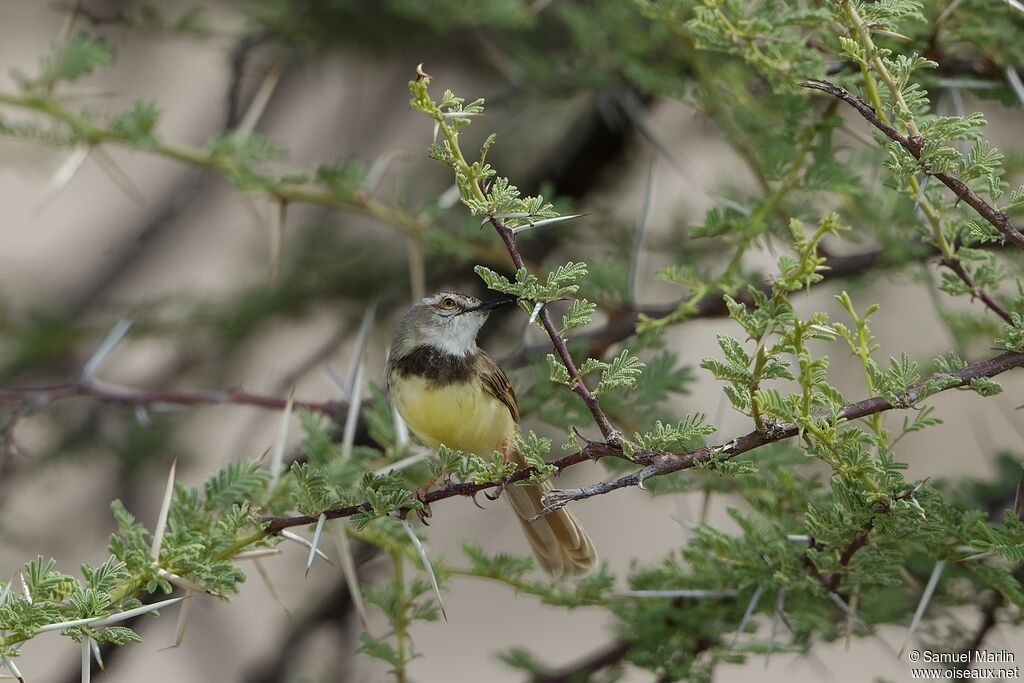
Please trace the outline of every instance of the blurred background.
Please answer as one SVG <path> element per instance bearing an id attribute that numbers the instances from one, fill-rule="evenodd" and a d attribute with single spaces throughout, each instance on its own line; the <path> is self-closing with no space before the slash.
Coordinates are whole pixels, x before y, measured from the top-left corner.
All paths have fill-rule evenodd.
<path id="1" fill-rule="evenodd" d="M 638 310 L 668 313 L 679 298 L 678 289 L 653 277 L 666 264 L 718 259 L 715 243 L 690 243 L 686 228 L 726 197 L 754 189 L 756 180 L 695 90 L 675 81 L 650 86 L 662 72 L 685 71 L 684 58 L 665 47 L 666 33 L 622 2 L 325 2 L 273 0 L 173 4 L 108 0 L 69 3 L 5 0 L 0 5 L 0 90 L 13 91 L 18 73 L 35 73 L 53 43 L 80 29 L 101 37 L 117 56 L 113 63 L 62 90 L 68 104 L 122 112 L 140 100 L 157 104 L 159 139 L 197 147 L 237 130 L 262 136 L 288 153 L 266 163 L 277 172 L 308 172 L 323 164 L 356 169 L 366 194 L 397 213 L 279 201 L 238 190 L 220 172 L 113 145 L 80 151 L 14 138 L 0 139 L 0 199 L 5 207 L 0 246 L 0 388 L 14 390 L 73 382 L 104 337 L 122 320 L 133 321 L 125 341 L 94 375 L 97 385 L 129 390 L 132 398 L 117 402 L 88 396 L 49 403 L 6 397 L 0 408 L 6 449 L 0 459 L 0 576 L 8 577 L 35 555 L 53 556 L 64 569 L 105 560 L 114 497 L 147 525 L 155 521 L 168 468 L 177 456 L 179 480 L 194 486 L 227 461 L 266 454 L 278 429 L 280 411 L 200 397 L 193 406 L 149 399 L 149 391 L 203 392 L 234 388 L 277 399 L 337 400 L 364 311 L 375 296 L 378 310 L 367 347 L 366 382 L 381 386 L 384 355 L 395 321 L 416 297 L 445 287 L 483 296 L 473 264 L 511 271 L 496 238 L 453 202 L 450 171 L 425 157 L 432 124 L 408 107 L 408 82 L 421 62 L 441 89 L 488 100 L 488 110 L 463 136 L 471 150 L 492 130 L 499 136 L 489 160 L 528 194 L 542 193 L 564 211 L 587 213 L 581 221 L 537 231 L 522 243 L 525 257 L 541 265 L 587 259 L 605 322 L 631 326 Z M 355 655 L 359 630 L 338 569 L 321 563 L 303 579 L 304 551 L 296 547 L 265 563 L 290 619 L 254 575 L 231 603 L 198 598 L 182 646 L 175 650 L 172 615 L 140 623 L 145 642 L 110 652 L 103 681 L 382 681 L 385 668 Z M 462 579 L 446 594 L 447 622 L 415 626 L 413 641 L 427 656 L 410 665 L 414 681 L 523 681 L 496 654 L 523 645 L 557 670 L 615 638 L 603 610 L 554 610 L 498 585 Z M 831 296 L 844 287 L 862 304 L 884 298 L 875 326 L 882 357 L 903 351 L 926 358 L 960 343 L 940 314 L 970 304 L 931 299 L 927 267 L 910 257 L 876 258 L 889 244 L 870 239 L 836 246 L 838 253 L 876 255 L 844 279 L 800 296 L 806 310 L 837 310 Z M 993 474 L 992 453 L 1020 448 L 1023 379 L 1001 377 L 1005 392 L 979 406 L 975 396 L 946 393 L 933 400 L 946 427 L 906 438 L 900 456 L 910 464 L 910 479 Z M 700 492 L 652 498 L 629 489 L 574 506 L 612 570 L 655 559 L 683 542 L 705 503 Z M 717 669 L 716 680 L 862 681 L 874 676 L 907 680 L 906 665 L 866 638 L 817 648 L 812 656 L 784 654 Z M 668 410 L 708 413 L 723 437 L 748 431 L 747 419 L 730 412 L 698 359 L 717 352 L 713 335 L 732 326 L 717 313 L 668 328 L 664 345 L 686 371 Z M 503 501 L 477 509 L 469 499 L 454 499 L 433 507 L 430 553 L 457 557 L 460 539 L 469 538 L 492 552 L 526 553 L 526 545 Z M 547 340 L 515 312 L 491 322 L 481 344 L 505 363 L 521 395 L 528 396 Z M 79 652 L 64 639 L 40 637 L 27 645 L 21 668 L 30 681 L 77 681 Z M 1020 113 L 986 101 L 990 138 L 1000 149 L 1020 144 Z M 861 366 L 837 355 L 832 370 L 835 383 L 859 396 Z M 579 485 L 609 476 L 601 466 L 584 465 L 567 471 L 559 485 Z M 728 528 L 729 497 L 714 496 L 706 519 Z M 775 256 L 767 251 L 746 256 L 751 272 L 772 272 Z M 996 631 L 990 647 L 1021 646 L 1024 633 Z M 389 570 L 371 556 L 359 569 L 368 584 Z M 528 426 L 557 439 L 562 433 L 527 415 Z M 420 237 L 399 226 L 411 222 L 431 227 Z M 654 680 L 645 673 L 628 672 L 626 681 Z M 610 337 L 602 350 L 617 349 L 623 338 Z M 301 438 L 295 421 L 288 447 Z"/>

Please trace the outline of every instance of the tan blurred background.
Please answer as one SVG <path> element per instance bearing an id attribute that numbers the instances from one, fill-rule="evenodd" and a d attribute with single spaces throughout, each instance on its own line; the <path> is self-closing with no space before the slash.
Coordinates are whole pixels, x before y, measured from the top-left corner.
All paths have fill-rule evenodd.
<path id="1" fill-rule="evenodd" d="M 109 152 L 145 201 L 128 197 L 91 158 L 53 198 L 47 190 L 69 152 L 7 139 L 0 141 L 0 197 L 5 208 L 0 243 L 0 293 L 11 311 L 78 306 L 97 339 L 125 310 L 144 301 L 217 300 L 268 278 L 273 207 L 263 200 L 243 198 L 222 180 L 146 154 L 114 149 Z M 304 551 L 292 546 L 267 563 L 281 597 L 296 617 L 291 623 L 254 576 L 230 604 L 198 598 L 181 648 L 166 649 L 174 641 L 175 609 L 140 627 L 146 641 L 119 651 L 103 681 L 228 681 L 269 680 L 376 681 L 386 677 L 381 667 L 353 654 L 358 626 L 311 624 L 317 635 L 281 653 L 282 642 L 337 590 L 339 569 L 320 563 L 303 579 Z M 284 167 L 302 169 L 353 155 L 369 160 L 400 151 L 396 173 L 416 181 L 408 190 L 414 201 L 438 195 L 447 188 L 448 173 L 423 155 L 431 126 L 408 108 L 406 83 L 416 62 L 425 62 L 440 86 L 468 94 L 491 95 L 473 71 L 451 59 L 410 52 L 404 60 L 386 59 L 342 44 L 324 55 L 288 63 L 256 130 L 291 151 Z M 316 306 L 298 318 L 273 320 L 211 371 L 190 369 L 188 358 L 204 353 L 183 335 L 172 341 L 155 334 L 134 336 L 100 371 L 103 381 L 133 387 L 235 387 L 282 396 L 292 382 L 301 399 L 326 400 L 337 397 L 322 368 L 346 369 L 361 306 Z M 126 491 L 118 480 L 118 463 L 96 452 L 95 456 L 20 461 L 0 477 L 0 576 L 7 577 L 34 555 L 53 556 L 64 570 L 106 558 L 110 498 L 122 497 L 142 523 L 154 523 L 166 470 L 150 469 Z M 521 644 L 552 665 L 568 665 L 615 637 L 601 610 L 563 612 L 485 581 L 455 580 L 445 598 L 449 621 L 413 627 L 412 638 L 424 656 L 409 669 L 415 681 L 520 681 L 522 675 L 496 661 L 496 652 Z M 167 140 L 203 145 L 223 127 L 239 13 L 231 6 L 209 6 L 214 35 L 204 39 L 104 29 L 118 56 L 115 65 L 72 87 L 112 93 L 89 102 L 101 109 L 122 110 L 138 99 L 156 100 L 162 112 L 158 133 Z M 1020 404 L 1024 377 L 999 378 L 1007 391 L 980 407 L 976 396 L 947 393 L 933 400 L 947 426 L 905 438 L 899 455 L 910 464 L 909 478 L 973 476 L 992 470 L 987 453 L 1021 444 Z M 682 173 L 659 161 L 649 233 L 653 242 L 680 219 L 698 218 L 713 203 L 705 191 L 743 181 L 745 172 L 710 122 L 679 103 L 654 103 L 649 122 L 683 164 Z M 574 507 L 614 572 L 661 556 L 688 538 L 684 522 L 699 516 L 699 495 L 652 499 L 631 489 L 583 502 Z M 272 444 L 279 415 L 254 408 L 223 406 L 181 410 L 175 439 L 183 451 L 179 480 L 194 486 L 230 459 L 258 457 Z M 818 647 L 810 657 L 782 654 L 716 670 L 715 681 L 909 680 L 908 668 L 870 637 Z M 886 292 L 875 324 L 883 357 L 906 349 L 922 357 L 952 348 L 923 287 L 905 278 L 861 285 L 856 301 L 869 302 Z M 466 498 L 435 505 L 430 532 L 430 553 L 458 561 L 460 538 L 472 539 L 490 551 L 527 552 L 512 516 L 499 501 L 481 512 Z M 4 0 L 0 6 L 0 87 L 11 89 L 10 69 L 30 72 L 61 30 L 67 11 L 39 0 Z M 591 212 L 618 211 L 626 224 L 637 220 L 651 150 L 640 134 L 627 130 L 620 171 L 602 179 L 600 200 L 581 199 L 581 208 Z M 77 680 L 79 651 L 72 643 L 51 633 L 27 645 L 20 667 L 31 682 Z M 404 250 L 404 241 L 389 227 L 355 215 L 296 206 L 289 213 L 285 249 L 309 221 L 378 239 L 383 250 Z M 679 412 L 704 411 L 716 419 L 721 437 L 745 432 L 749 425 L 726 409 L 708 374 L 699 371 L 695 392 L 678 403 Z M 716 351 L 713 335 L 729 323 L 703 320 L 668 331 L 667 344 L 691 364 Z M 547 142 L 516 137 L 530 111 L 510 111 L 499 106 L 485 120 L 509 155 L 539 155 Z M 44 412 L 18 424 L 17 440 L 29 454 L 53 447 L 59 419 Z M 650 275 L 665 264 L 656 247 L 646 250 L 638 299 L 645 303 L 670 303 L 677 294 Z M 383 311 L 370 339 L 369 381 L 378 383 L 396 309 Z M 241 103 L 246 104 L 275 57 L 256 54 L 242 83 Z M 835 382 L 858 396 L 861 371 L 842 356 L 832 358 Z M 553 119 L 551 139 L 565 135 L 587 103 L 571 103 Z M 559 482 L 574 486 L 608 476 L 599 465 L 573 467 Z M 1019 113 L 993 121 L 990 138 L 998 145 L 1020 131 Z M 988 645 L 1013 649 L 1024 658 L 1024 634 L 997 629 Z M 828 286 L 800 299 L 806 309 L 836 310 Z M 737 502 L 716 497 L 709 520 L 729 528 L 724 510 Z M 491 340 L 496 355 L 516 350 L 513 334 Z M 370 581 L 387 577 L 387 565 L 363 568 Z M 887 628 L 878 635 L 897 647 L 903 632 Z M 654 679 L 630 670 L 626 681 Z M 454 282 L 469 281 L 465 272 L 449 274 Z M 289 446 L 300 437 L 294 421 Z"/>

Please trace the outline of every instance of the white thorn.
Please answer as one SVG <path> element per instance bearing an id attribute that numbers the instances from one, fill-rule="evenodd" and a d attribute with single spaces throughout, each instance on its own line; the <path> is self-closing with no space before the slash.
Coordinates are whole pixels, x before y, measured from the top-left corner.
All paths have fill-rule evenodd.
<path id="1" fill-rule="evenodd" d="M 115 349 L 120 345 L 133 323 L 132 319 L 121 319 L 110 330 L 84 365 L 80 377 L 81 381 L 90 381 L 101 366 Z"/>
<path id="2" fill-rule="evenodd" d="M 360 363 L 357 368 L 354 381 L 351 386 L 350 397 L 342 437 L 341 458 L 346 461 L 351 459 L 358 419 L 360 412 L 361 397 L 363 380 L 364 364 Z"/>
<path id="3" fill-rule="evenodd" d="M 300 544 L 308 548 L 314 548 L 313 544 L 308 540 L 299 535 L 287 530 L 282 530 L 280 535 L 284 538 Z M 322 558 L 330 564 L 330 561 L 324 553 L 318 549 L 315 549 L 316 555 Z"/>
<path id="4" fill-rule="evenodd" d="M 829 597 L 834 603 L 859 626 L 866 632 L 871 633 L 871 629 L 857 614 L 855 610 L 842 599 L 843 598 L 833 591 L 829 591 Z"/>
<path id="5" fill-rule="evenodd" d="M 269 467 L 271 477 L 268 489 L 271 493 L 276 487 L 283 469 L 283 460 L 289 425 L 294 403 L 294 387 L 292 387 L 288 395 L 285 408 L 282 412 L 270 460 Z"/>
<path id="6" fill-rule="evenodd" d="M 325 364 L 321 369 L 321 374 L 330 386 L 337 391 L 340 398 L 347 400 L 348 398 L 348 389 L 332 367 L 328 364 Z"/>
<path id="7" fill-rule="evenodd" d="M 281 599 L 264 565 L 259 558 L 253 558 L 253 562 L 259 574 L 272 598 L 275 602 L 285 613 L 289 621 L 293 621 L 293 616 L 288 608 Z"/>
<path id="8" fill-rule="evenodd" d="M 20 683 L 24 683 L 25 680 L 12 658 L 3 655 L 2 660 L 4 665 L 10 670 L 13 677 L 17 679 Z"/>
<path id="9" fill-rule="evenodd" d="M 23 572 L 19 571 L 19 577 L 22 589 L 23 595 L 25 599 L 29 604 L 33 604 L 33 599 L 26 582 L 24 576 Z"/>
<path id="10" fill-rule="evenodd" d="M 45 625 L 39 628 L 37 633 L 43 633 L 62 630 L 68 628 L 88 625 L 100 627 L 116 623 L 144 614 L 158 610 L 181 601 L 185 597 L 175 597 L 155 603 L 145 605 L 104 617 L 94 617 L 58 622 Z"/>
<path id="11" fill-rule="evenodd" d="M 0 591 L 0 606 L 6 603 L 6 601 L 11 592 L 11 587 L 13 583 L 13 576 L 11 581 L 4 585 L 3 591 Z"/>
<path id="12" fill-rule="evenodd" d="M 203 593 L 215 597 L 222 598 L 223 596 L 210 589 L 206 588 L 195 582 L 168 571 L 162 568 L 158 568 L 157 574 L 172 584 L 188 592 L 199 593 Z"/>
<path id="13" fill-rule="evenodd" d="M 362 374 L 365 370 L 367 345 L 377 312 L 377 300 L 373 299 L 362 314 L 362 320 L 359 324 L 359 333 L 355 340 L 355 344 L 348 362 L 348 372 L 345 378 L 345 383 L 348 387 L 348 413 L 345 417 L 345 425 L 342 432 L 341 445 L 341 459 L 348 460 L 352 455 L 352 447 L 355 442 L 355 427 L 359 417 L 359 404 L 361 400 L 362 388 Z"/>
<path id="14" fill-rule="evenodd" d="M 131 609 L 102 618 L 95 622 L 95 626 L 101 627 L 120 622 L 145 614 L 150 613 L 185 600 L 187 596 L 181 596 Z"/>
<path id="15" fill-rule="evenodd" d="M 158 564 L 171 503 L 173 497 L 177 457 L 175 457 L 172 461 L 163 498 L 154 531 L 150 555 L 154 562 Z"/>
<path id="16" fill-rule="evenodd" d="M 652 153 L 648 171 L 645 182 L 644 197 L 641 212 L 636 225 L 630 262 L 629 281 L 629 289 L 630 301 L 636 302 L 638 285 L 640 276 L 644 237 L 648 229 L 655 199 L 655 195 L 657 164 L 658 154 Z"/>
<path id="17" fill-rule="evenodd" d="M 730 645 L 730 649 L 735 648 L 740 636 L 743 632 L 759 603 L 764 591 L 763 587 L 758 585 L 753 593 L 738 627 L 735 635 Z"/>
<path id="18" fill-rule="evenodd" d="M 450 208 L 456 204 L 460 197 L 460 191 L 457 185 L 453 185 L 438 197 L 437 201 L 439 208 L 444 209 Z"/>
<path id="19" fill-rule="evenodd" d="M 531 314 L 529 318 L 528 326 L 532 326 L 536 320 L 538 316 L 544 305 L 544 302 L 538 301 L 535 305 Z"/>
<path id="20" fill-rule="evenodd" d="M 1023 106 L 1024 104 L 1024 83 L 1022 83 L 1021 79 L 1014 66 L 1010 65 L 1005 68 L 1005 74 L 1008 82 L 1014 92 Z"/>
<path id="21" fill-rule="evenodd" d="M 402 525 L 415 548 L 426 571 L 439 605 L 442 614 L 446 622 L 448 621 L 441 594 L 436 578 L 425 547 L 420 540 L 406 519 L 401 519 Z"/>
<path id="22" fill-rule="evenodd" d="M 778 624 L 782 617 L 785 594 L 785 588 L 779 588 L 777 594 L 775 608 L 772 618 L 768 645 L 766 651 L 766 657 L 765 664 L 767 665 L 774 648 L 775 636 L 776 636 Z"/>
<path id="23" fill-rule="evenodd" d="M 262 558 L 281 554 L 280 548 L 261 548 L 255 550 L 247 551 L 237 554 L 231 559 L 235 560 L 256 560 Z"/>
<path id="24" fill-rule="evenodd" d="M 81 146 L 74 149 L 62 165 L 57 170 L 43 194 L 37 202 L 34 211 L 35 216 L 40 214 L 70 182 L 89 156 L 91 148 L 87 146 Z"/>
<path id="25" fill-rule="evenodd" d="M 376 190 L 391 164 L 395 160 L 401 158 L 410 156 L 408 152 L 401 150 L 393 150 L 379 155 L 371 166 L 365 177 L 361 190 L 365 195 L 372 195 Z"/>
<path id="26" fill-rule="evenodd" d="M 430 449 L 423 449 L 407 457 L 378 469 L 373 474 L 380 476 L 386 475 L 396 471 L 399 471 L 416 464 L 430 457 L 434 452 Z"/>
<path id="27" fill-rule="evenodd" d="M 485 215 L 480 224 L 482 226 L 493 220 L 500 220 L 512 218 L 518 219 L 521 218 L 528 218 L 533 214 L 526 212 L 508 212 L 506 213 L 497 213 Z"/>
<path id="28" fill-rule="evenodd" d="M 100 670 L 105 672 L 105 666 L 102 658 L 102 654 L 98 644 L 95 640 L 89 638 L 90 644 L 90 648 Z"/>
<path id="29" fill-rule="evenodd" d="M 175 639 L 173 647 L 176 648 L 180 646 L 183 640 L 193 600 L 187 599 L 180 608 L 176 629 Z M 192 591 L 187 591 L 184 598 L 192 598 L 194 594 Z"/>
<path id="30" fill-rule="evenodd" d="M 142 193 L 129 177 L 109 154 L 101 146 L 95 146 L 93 150 L 93 157 L 98 166 L 119 189 L 130 199 L 140 206 L 146 206 L 146 200 Z"/>
<path id="31" fill-rule="evenodd" d="M 585 214 L 573 214 L 571 215 L 559 216 L 540 220 L 535 222 L 531 222 L 524 225 L 518 226 L 512 229 L 513 234 L 517 234 L 536 228 L 555 223 L 572 220 L 582 216 Z M 497 219 L 499 216 L 495 216 Z"/>
<path id="32" fill-rule="evenodd" d="M 316 525 L 312 542 L 310 544 L 310 551 L 308 555 L 305 572 L 307 577 L 316 556 L 320 539 L 324 525 L 326 521 L 326 514 L 321 512 Z"/>
<path id="33" fill-rule="evenodd" d="M 945 564 L 945 560 L 939 560 L 935 565 L 918 605 L 907 633 L 898 653 L 899 658 L 902 656 L 921 620 L 935 590 L 944 568 Z"/>
<path id="34" fill-rule="evenodd" d="M 89 683 L 91 679 L 91 649 L 90 645 L 91 637 L 85 636 L 81 644 L 81 679 L 82 683 Z"/>
<path id="35" fill-rule="evenodd" d="M 244 141 L 254 130 L 277 86 L 284 67 L 283 60 L 274 63 L 263 79 L 244 116 L 233 134 L 237 140 Z"/>
<path id="36" fill-rule="evenodd" d="M 952 89 L 983 90 L 989 90 L 999 87 L 999 83 L 995 81 L 979 79 L 963 78 L 939 78 L 934 81 L 937 87 Z"/>
<path id="37" fill-rule="evenodd" d="M 647 598 L 683 598 L 704 599 L 728 597 L 733 597 L 739 594 L 739 590 L 735 589 L 666 589 L 664 590 L 628 590 L 616 592 L 616 595 L 624 597 Z"/>
<path id="38" fill-rule="evenodd" d="M 348 587 L 349 593 L 363 629 L 368 630 L 368 618 L 351 547 L 347 533 L 347 526 L 344 520 L 339 520 L 333 527 L 333 531 L 339 556 L 339 560 L 343 575 Z"/>
<path id="39" fill-rule="evenodd" d="M 919 210 L 921 201 L 922 201 L 925 195 L 925 191 L 930 177 L 928 174 L 924 174 L 923 179 L 919 184 L 919 189 L 916 196 L 913 210 L 916 214 Z"/>
<path id="40" fill-rule="evenodd" d="M 398 411 L 397 407 L 392 403 L 392 415 L 395 429 L 396 439 L 396 445 L 400 448 L 407 446 L 410 442 L 410 437 L 408 427 Z"/>

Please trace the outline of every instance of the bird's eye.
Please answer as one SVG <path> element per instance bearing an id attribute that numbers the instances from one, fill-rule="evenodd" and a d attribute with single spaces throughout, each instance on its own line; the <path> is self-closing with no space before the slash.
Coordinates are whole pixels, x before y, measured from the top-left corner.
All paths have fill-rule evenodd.
<path id="1" fill-rule="evenodd" d="M 445 297 L 441 302 L 441 307 L 445 309 L 453 309 L 457 307 L 457 303 L 454 299 L 450 297 Z"/>

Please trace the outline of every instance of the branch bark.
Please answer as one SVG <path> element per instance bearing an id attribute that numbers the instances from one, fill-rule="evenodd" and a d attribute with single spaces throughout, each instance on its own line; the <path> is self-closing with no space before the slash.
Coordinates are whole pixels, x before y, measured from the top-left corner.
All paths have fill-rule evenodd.
<path id="1" fill-rule="evenodd" d="M 239 389 L 217 390 L 140 390 L 99 384 L 95 382 L 77 382 L 59 385 L 29 388 L 0 388 L 0 403 L 18 403 L 35 409 L 53 402 L 79 398 L 87 398 L 133 406 L 149 406 L 160 403 L 186 406 L 207 405 L 243 405 L 283 411 L 287 404 L 287 399 L 252 393 Z M 320 402 L 295 400 L 292 407 L 321 413 L 339 422 L 343 422 L 348 410 L 348 401 L 334 401 Z"/>
<path id="2" fill-rule="evenodd" d="M 946 258 L 941 261 L 941 264 L 948 268 L 970 288 L 973 296 L 981 300 L 987 307 L 998 315 L 1006 322 L 1012 324 L 1012 319 L 1009 311 L 989 293 L 985 290 L 976 286 L 973 280 L 964 268 L 960 260 L 953 258 Z"/>
<path id="3" fill-rule="evenodd" d="M 632 461 L 644 466 L 625 476 L 575 489 L 554 489 L 544 497 L 549 509 L 555 509 L 571 501 L 583 499 L 642 484 L 647 479 L 695 467 L 716 457 L 731 458 L 769 444 L 796 437 L 800 429 L 796 424 L 783 423 L 769 426 L 765 431 L 754 431 L 715 446 L 706 446 L 683 453 L 640 451 L 634 453 Z M 1007 352 L 990 359 L 973 364 L 951 374 L 958 381 L 940 391 L 963 387 L 982 377 L 990 378 L 1024 365 L 1024 353 Z M 560 471 L 583 462 L 608 457 L 625 458 L 620 445 L 601 442 L 590 442 L 584 448 L 551 463 Z M 471 496 L 481 491 L 496 487 L 497 483 L 455 483 L 430 491 L 422 497 L 423 503 L 428 504 L 457 496 Z M 906 406 L 894 405 L 880 397 L 873 397 L 847 405 L 838 416 L 843 420 L 853 420 Z M 264 517 L 267 534 L 276 534 L 286 528 L 317 523 L 317 517 L 296 516 L 292 517 Z M 370 504 L 365 503 L 324 511 L 328 519 L 347 517 L 371 510 Z M 532 468 L 522 468 L 506 478 L 501 485 L 508 485 L 527 478 L 533 473 Z M 916 401 L 927 379 L 907 387 L 907 405 Z"/>
<path id="4" fill-rule="evenodd" d="M 574 664 L 561 669 L 533 677 L 532 683 L 572 683 L 572 681 L 587 680 L 590 675 L 620 663 L 632 648 L 632 642 L 625 640 L 616 640 L 597 651 L 587 656 Z"/>
<path id="5" fill-rule="evenodd" d="M 571 389 L 583 400 L 607 443 L 617 444 L 620 437 L 603 412 L 597 399 L 589 389 L 581 377 L 564 339 L 554 325 L 547 307 L 542 305 L 538 316 L 556 351 L 572 379 Z M 525 264 L 516 244 L 514 232 L 495 217 L 490 216 L 489 220 L 502 240 L 513 262 L 517 269 L 525 268 Z"/>
<path id="6" fill-rule="evenodd" d="M 644 307 L 626 307 L 610 311 L 608 321 L 599 328 L 576 337 L 576 341 L 584 341 L 588 344 L 586 354 L 591 357 L 601 357 L 611 346 L 634 335 L 641 314 L 652 318 L 660 318 L 671 314 L 678 308 L 678 304 L 673 304 Z M 862 253 L 838 256 L 828 256 L 825 265 L 828 269 L 821 272 L 823 279 L 812 287 L 828 281 L 860 275 L 885 266 L 882 251 L 867 251 Z M 685 320 L 726 317 L 729 312 L 721 293 L 707 295 L 697 305 L 697 310 Z M 539 345 L 524 348 L 502 359 L 502 367 L 516 368 L 525 366 L 531 356 L 543 350 Z M 754 301 L 744 289 L 734 296 L 738 301 L 752 305 Z M 763 292 L 770 293 L 770 283 L 765 282 L 756 286 Z M 543 351 L 549 347 L 544 344 Z"/>
<path id="7" fill-rule="evenodd" d="M 818 90 L 846 102 L 856 110 L 870 123 L 888 137 L 901 145 L 916 159 L 920 159 L 921 151 L 925 141 L 922 137 L 903 135 L 881 119 L 870 105 L 855 95 L 832 83 L 820 80 L 808 80 L 801 83 L 801 87 Z M 999 231 L 1004 237 L 1020 248 L 1024 249 L 1024 234 L 1017 228 L 1011 224 L 1007 215 L 995 209 L 957 177 L 945 172 L 930 174 L 942 182 L 961 200 L 968 204 L 983 218 Z"/>

